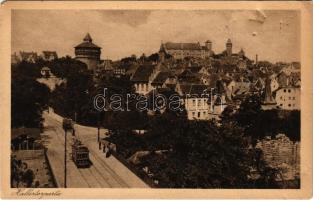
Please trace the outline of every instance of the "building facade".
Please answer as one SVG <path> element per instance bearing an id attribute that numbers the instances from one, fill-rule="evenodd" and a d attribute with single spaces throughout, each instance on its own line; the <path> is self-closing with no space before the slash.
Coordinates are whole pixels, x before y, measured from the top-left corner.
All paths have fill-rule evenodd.
<path id="1" fill-rule="evenodd" d="M 301 103 L 300 98 L 300 87 L 283 87 L 285 88 L 281 88 L 276 91 L 276 97 L 275 99 L 277 103 L 277 107 L 281 108 L 279 109 L 290 110 L 300 110 Z"/>
<path id="2" fill-rule="evenodd" d="M 147 63 L 142 65 L 141 65 L 138 67 L 131 80 L 135 88 L 137 94 L 145 95 L 147 94 L 155 88 L 151 85 L 151 84 L 154 79 L 158 73 L 159 71 L 159 66 L 154 64 Z"/>
<path id="3" fill-rule="evenodd" d="M 176 43 L 170 42 L 162 43 L 160 49 L 159 54 L 161 54 L 160 57 L 164 57 L 163 53 L 164 54 L 168 54 L 170 55 L 175 59 L 183 59 L 187 57 L 198 58 L 206 58 L 210 57 L 213 53 L 212 48 L 212 42 L 208 39 L 203 47 L 199 42 L 197 43 Z"/>
<path id="4" fill-rule="evenodd" d="M 55 51 L 43 51 L 41 57 L 46 61 L 51 61 L 58 58 L 57 52 Z"/>

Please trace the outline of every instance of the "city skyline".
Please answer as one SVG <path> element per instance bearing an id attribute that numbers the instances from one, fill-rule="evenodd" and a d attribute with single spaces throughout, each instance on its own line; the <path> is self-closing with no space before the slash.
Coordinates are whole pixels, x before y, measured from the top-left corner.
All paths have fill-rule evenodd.
<path id="1" fill-rule="evenodd" d="M 143 53 L 149 55 L 158 51 L 162 41 L 181 42 L 198 42 L 202 44 L 208 39 L 213 42 L 213 51 L 220 54 L 225 48 L 226 39 L 230 38 L 233 43 L 233 52 L 238 52 L 242 47 L 250 59 L 254 59 L 257 53 L 260 60 L 267 60 L 273 62 L 284 61 L 289 62 L 300 61 L 300 41 L 299 26 L 300 14 L 295 11 L 226 11 L 172 11 L 160 10 L 150 11 L 146 10 L 104 11 L 97 10 L 93 11 L 71 11 L 33 10 L 23 11 L 12 11 L 12 53 L 20 51 L 35 51 L 40 52 L 44 50 L 57 51 L 59 56 L 69 55 L 74 57 L 74 47 L 80 43 L 87 32 L 92 36 L 93 42 L 102 48 L 101 59 L 110 59 L 115 60 L 135 54 L 139 56 Z M 77 21 L 81 23 L 72 23 Z"/>

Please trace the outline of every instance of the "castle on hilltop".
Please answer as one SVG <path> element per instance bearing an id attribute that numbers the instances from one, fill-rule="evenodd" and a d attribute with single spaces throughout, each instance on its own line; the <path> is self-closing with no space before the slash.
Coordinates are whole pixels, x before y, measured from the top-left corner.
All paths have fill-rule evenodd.
<path id="1" fill-rule="evenodd" d="M 159 51 L 161 58 L 164 54 L 168 54 L 170 55 L 175 59 L 182 59 L 187 57 L 202 58 L 207 58 L 213 55 L 214 53 L 212 50 L 212 42 L 208 39 L 203 47 L 199 42 L 197 43 L 175 43 L 171 42 L 161 43 L 161 46 Z"/>
<path id="2" fill-rule="evenodd" d="M 162 42 L 160 47 L 159 54 L 161 59 L 163 59 L 166 54 L 171 56 L 175 59 L 183 59 L 188 57 L 195 58 L 199 58 L 203 59 L 213 57 L 219 57 L 219 58 L 223 57 L 229 59 L 236 58 L 240 58 L 244 59 L 245 57 L 245 53 L 242 48 L 238 53 L 233 53 L 233 48 L 232 50 L 233 45 L 231 40 L 229 38 L 226 42 L 226 49 L 221 53 L 216 55 L 213 50 L 212 46 L 212 42 L 208 39 L 203 46 L 198 42 L 199 43 L 178 43 L 168 42 L 164 43 Z"/>

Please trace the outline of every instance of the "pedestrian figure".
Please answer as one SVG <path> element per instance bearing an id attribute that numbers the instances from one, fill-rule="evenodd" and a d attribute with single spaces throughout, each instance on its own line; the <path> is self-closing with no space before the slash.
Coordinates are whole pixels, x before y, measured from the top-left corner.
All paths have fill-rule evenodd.
<path id="1" fill-rule="evenodd" d="M 111 155 L 111 150 L 109 148 L 106 154 L 106 158 L 110 157 Z"/>
<path id="2" fill-rule="evenodd" d="M 111 152 L 111 143 L 109 142 L 108 146 L 108 150 L 106 154 L 107 159 L 109 156 L 110 158 Z"/>
<path id="3" fill-rule="evenodd" d="M 72 132 L 72 136 L 75 136 L 75 129 L 73 127 Z"/>
<path id="4" fill-rule="evenodd" d="M 107 152 L 106 151 L 106 146 L 104 144 L 103 149 L 103 153 Z"/>

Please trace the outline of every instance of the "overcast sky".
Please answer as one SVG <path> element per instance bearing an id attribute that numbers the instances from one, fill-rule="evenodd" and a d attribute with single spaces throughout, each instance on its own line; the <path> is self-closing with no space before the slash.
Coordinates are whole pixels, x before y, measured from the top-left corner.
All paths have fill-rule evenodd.
<path id="1" fill-rule="evenodd" d="M 203 42 L 209 39 L 213 42 L 213 49 L 217 54 L 225 49 L 226 40 L 230 38 L 233 43 L 233 51 L 236 52 L 243 48 L 247 56 L 254 60 L 255 54 L 259 54 L 259 60 L 280 61 L 300 61 L 300 13 L 293 11 L 190 11 L 178 10 L 174 11 L 164 10 L 147 11 L 143 10 L 129 10 L 119 11 L 97 10 L 84 11 L 80 10 L 13 10 L 12 15 L 12 53 L 22 50 L 29 51 L 56 50 L 59 56 L 69 55 L 74 57 L 74 51 L 73 47 L 82 42 L 83 37 L 89 32 L 95 44 L 102 47 L 101 59 L 117 59 L 135 54 L 139 57 L 143 52 L 147 55 L 158 51 L 161 42 Z"/>

